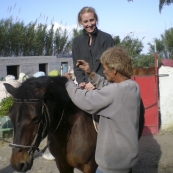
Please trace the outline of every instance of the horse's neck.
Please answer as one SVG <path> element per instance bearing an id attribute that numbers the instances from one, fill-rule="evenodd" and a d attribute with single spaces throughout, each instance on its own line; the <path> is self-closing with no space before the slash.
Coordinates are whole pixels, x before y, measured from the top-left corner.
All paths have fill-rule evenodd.
<path id="1" fill-rule="evenodd" d="M 68 121 L 70 115 L 70 111 L 69 109 L 70 109 L 69 105 L 71 104 L 69 101 L 63 100 L 50 101 L 50 99 L 47 103 L 48 109 L 49 109 L 50 123 L 50 129 L 53 130 L 58 126 L 62 126 L 62 123 L 64 123 L 64 121 Z"/>

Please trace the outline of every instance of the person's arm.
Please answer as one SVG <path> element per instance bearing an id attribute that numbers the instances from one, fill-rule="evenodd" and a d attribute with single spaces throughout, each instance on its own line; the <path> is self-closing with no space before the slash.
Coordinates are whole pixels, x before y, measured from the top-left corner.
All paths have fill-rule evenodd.
<path id="1" fill-rule="evenodd" d="M 108 84 L 109 82 L 102 77 L 98 74 L 97 74 L 93 71 L 91 69 L 89 65 L 86 61 L 82 60 L 78 60 L 76 64 L 76 66 L 80 68 L 83 72 L 89 76 L 89 83 L 90 81 L 92 85 L 93 85 L 98 89 L 99 89 Z"/>
<path id="2" fill-rule="evenodd" d="M 72 46 L 72 55 L 74 67 L 74 74 L 76 78 L 76 80 L 78 83 L 79 84 L 83 82 L 85 82 L 85 73 L 78 67 L 74 65 L 78 62 L 77 61 L 80 57 L 81 56 L 78 48 L 76 45 L 75 41 Z"/>
<path id="3" fill-rule="evenodd" d="M 112 104 L 114 97 L 114 96 L 110 91 L 111 85 L 110 87 L 108 86 L 105 87 L 100 90 L 94 90 L 86 91 L 88 90 L 83 90 L 76 86 L 72 81 L 68 81 L 66 84 L 66 88 L 69 95 L 74 104 L 80 108 L 81 109 L 85 111 L 90 114 L 95 114 L 99 113 L 103 109 L 107 107 Z"/>
<path id="4" fill-rule="evenodd" d="M 80 68 L 84 73 L 88 75 L 91 80 L 95 77 L 95 72 L 91 70 L 91 69 L 88 62 L 84 61 L 85 60 L 77 60 L 76 67 Z"/>
<path id="5" fill-rule="evenodd" d="M 105 86 L 109 84 L 109 82 L 103 77 L 98 74 L 95 73 L 95 75 L 93 79 L 89 78 L 89 82 L 94 86 L 96 87 L 94 88 L 100 89 Z"/>

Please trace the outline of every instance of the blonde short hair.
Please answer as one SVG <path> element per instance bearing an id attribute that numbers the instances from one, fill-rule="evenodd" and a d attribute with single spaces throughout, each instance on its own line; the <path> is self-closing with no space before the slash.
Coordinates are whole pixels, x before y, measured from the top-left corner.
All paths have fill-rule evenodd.
<path id="1" fill-rule="evenodd" d="M 103 64 L 103 63 L 110 69 L 111 69 L 115 68 L 120 74 L 129 78 L 132 76 L 132 66 L 131 59 L 129 55 L 122 47 L 118 47 L 114 46 L 115 47 L 108 48 L 102 55 L 100 59 L 101 63 Z"/>

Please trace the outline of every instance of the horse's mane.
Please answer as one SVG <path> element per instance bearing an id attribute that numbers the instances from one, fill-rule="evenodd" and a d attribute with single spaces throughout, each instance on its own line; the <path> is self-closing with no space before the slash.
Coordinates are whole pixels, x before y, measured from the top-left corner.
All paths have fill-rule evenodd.
<path id="1" fill-rule="evenodd" d="M 35 91 L 40 91 L 38 90 L 45 86 L 48 86 L 47 89 L 46 95 L 43 95 L 47 98 L 50 98 L 55 100 L 58 98 L 56 97 L 63 99 L 68 100 L 70 99 L 66 90 L 65 85 L 67 81 L 67 79 L 66 77 L 62 77 L 58 76 L 56 77 L 40 76 L 42 77 L 35 78 L 33 77 L 28 79 L 21 84 L 22 85 L 18 87 L 13 96 L 18 99 L 29 99 L 36 98 L 40 97 L 36 94 L 37 92 Z"/>
<path id="2" fill-rule="evenodd" d="M 50 112 L 51 112 L 51 115 L 55 115 L 56 116 L 51 116 L 52 127 L 56 126 L 63 111 L 64 108 L 65 110 L 65 115 L 66 119 L 69 115 L 76 113 L 79 109 L 71 100 L 67 92 L 65 85 L 68 80 L 66 77 L 58 76 L 54 77 L 44 76 L 40 76 L 42 77 L 35 78 L 33 77 L 28 79 L 22 83 L 20 87 L 19 87 L 14 91 L 13 96 L 16 99 L 24 100 L 35 99 L 40 99 L 44 101 L 48 107 Z M 45 85 L 46 87 L 45 94 L 41 95 L 38 93 L 42 92 L 42 87 L 43 89 Z M 67 126 L 63 126 L 63 128 L 67 128 Z"/>

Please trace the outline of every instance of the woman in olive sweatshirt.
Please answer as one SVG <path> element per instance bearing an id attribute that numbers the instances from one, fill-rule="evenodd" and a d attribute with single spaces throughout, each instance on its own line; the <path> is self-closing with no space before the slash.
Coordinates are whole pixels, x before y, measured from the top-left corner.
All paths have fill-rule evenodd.
<path id="1" fill-rule="evenodd" d="M 78 14 L 78 24 L 83 27 L 83 34 L 80 35 L 73 40 L 72 51 L 73 60 L 74 66 L 74 73 L 76 77 L 76 79 L 80 87 L 84 87 L 87 82 L 88 84 L 88 78 L 83 71 L 79 68 L 75 66 L 75 65 L 79 59 L 86 60 L 84 61 L 88 62 L 92 70 L 102 76 L 104 76 L 102 72 L 103 70 L 102 64 L 100 63 L 99 59 L 104 51 L 108 48 L 113 46 L 114 45 L 114 41 L 111 35 L 104 32 L 98 29 L 97 30 L 98 18 L 94 8 L 90 7 L 83 7 Z"/>

